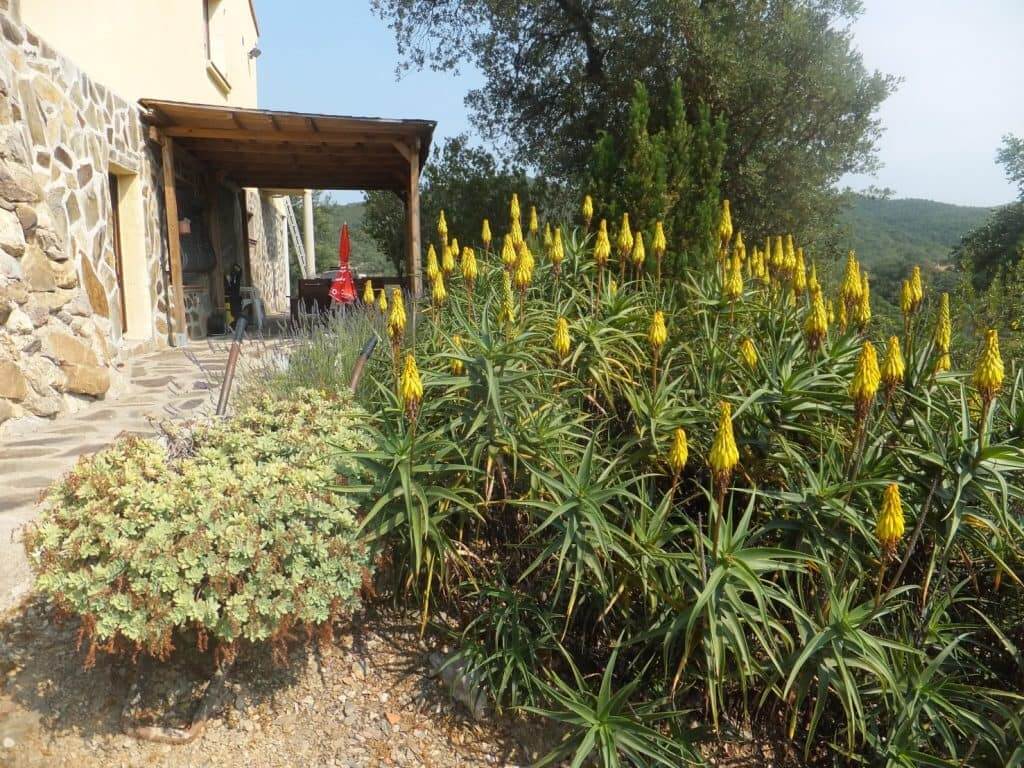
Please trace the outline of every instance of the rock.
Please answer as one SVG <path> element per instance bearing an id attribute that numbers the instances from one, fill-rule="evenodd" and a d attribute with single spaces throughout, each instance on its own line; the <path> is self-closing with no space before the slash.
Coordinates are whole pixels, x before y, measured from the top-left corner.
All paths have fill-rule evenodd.
<path id="1" fill-rule="evenodd" d="M 61 366 L 61 370 L 65 374 L 66 380 L 64 387 L 66 391 L 98 397 L 106 393 L 110 387 L 110 370 L 96 366 L 72 364 L 68 363 Z"/>
<path id="2" fill-rule="evenodd" d="M 8 736 L 3 739 L 2 744 L 3 748 L 8 750 L 13 749 L 16 745 L 16 741 L 12 738 Z"/>
<path id="3" fill-rule="evenodd" d="M 50 417 L 55 415 L 61 411 L 63 402 L 58 394 L 51 392 L 41 395 L 30 391 L 23 403 L 24 408 L 34 415 L 41 417 Z"/>
<path id="4" fill-rule="evenodd" d="M 18 366 L 12 361 L 0 361 L 0 397 L 12 400 L 23 400 L 29 393 L 28 382 Z"/>
<path id="5" fill-rule="evenodd" d="M 46 292 L 54 291 L 57 287 L 56 278 L 48 260 L 40 247 L 36 244 L 31 244 L 26 250 L 21 262 L 25 278 L 31 289 L 35 291 Z"/>
<path id="6" fill-rule="evenodd" d="M 0 196 L 12 202 L 35 202 L 39 200 L 38 188 L 31 172 L 21 165 L 4 162 L 0 162 Z"/>
<path id="7" fill-rule="evenodd" d="M 14 407 L 7 399 L 0 399 L 0 424 L 14 417 Z"/>
<path id="8" fill-rule="evenodd" d="M 30 295 L 28 290 L 24 283 L 15 281 L 7 284 L 6 286 L 0 287 L 0 301 L 6 294 L 6 298 L 20 305 L 26 303 Z"/>
<path id="9" fill-rule="evenodd" d="M 24 305 L 23 310 L 32 323 L 33 327 L 38 328 L 46 324 L 49 319 L 50 311 L 46 305 L 39 301 L 39 297 L 51 295 L 49 294 L 33 294 L 31 299 Z"/>
<path id="10" fill-rule="evenodd" d="M 59 235 L 55 232 L 40 225 L 36 232 L 36 237 L 37 241 L 49 258 L 55 261 L 66 261 L 68 257 Z"/>
<path id="11" fill-rule="evenodd" d="M 35 326 L 32 321 L 30 316 L 20 308 L 14 308 L 10 313 L 4 327 L 11 333 L 31 333 Z"/>
<path id="12" fill-rule="evenodd" d="M 45 307 L 47 313 L 53 313 L 61 309 L 73 299 L 77 294 L 75 290 L 63 290 L 59 289 L 49 293 L 34 293 L 26 306 L 26 311 L 31 315 L 27 308 L 33 304 Z"/>
<path id="13" fill-rule="evenodd" d="M 38 222 L 38 217 L 35 210 L 27 204 L 17 204 L 15 211 L 16 215 L 26 236 L 36 229 Z"/>
<path id="14" fill-rule="evenodd" d="M 55 262 L 51 265 L 55 282 L 58 288 L 68 289 L 77 287 L 79 283 L 77 271 L 73 262 L 69 261 L 62 261 L 60 262 Z"/>
<path id="15" fill-rule="evenodd" d="M 88 317 L 91 313 L 91 307 L 86 296 L 79 291 L 72 301 L 65 306 L 65 310 L 71 315 L 77 317 Z"/>
<path id="16" fill-rule="evenodd" d="M 97 276 L 89 258 L 84 255 L 81 260 L 83 281 L 90 304 L 94 313 L 109 318 L 109 305 L 105 289 Z"/>
<path id="17" fill-rule="evenodd" d="M 39 393 L 48 394 L 51 389 L 59 392 L 65 389 L 66 379 L 65 374 L 53 363 L 45 357 L 35 356 L 26 363 L 23 370 L 26 378 L 32 388 Z"/>
<path id="18" fill-rule="evenodd" d="M 15 257 L 20 257 L 25 253 L 26 242 L 20 221 L 14 212 L 0 209 L 0 248 L 8 254 Z"/>
<path id="19" fill-rule="evenodd" d="M 42 353 L 62 364 L 66 363 L 89 366 L 98 366 L 98 361 L 96 355 L 85 343 L 62 331 L 55 330 L 42 334 Z"/>
<path id="20" fill-rule="evenodd" d="M 24 273 L 20 263 L 15 257 L 0 249 L 0 276 L 17 279 L 23 279 Z"/>

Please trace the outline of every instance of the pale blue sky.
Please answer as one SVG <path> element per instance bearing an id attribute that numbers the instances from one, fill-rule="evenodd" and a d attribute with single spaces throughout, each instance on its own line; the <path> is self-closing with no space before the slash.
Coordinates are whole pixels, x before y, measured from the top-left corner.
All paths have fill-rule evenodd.
<path id="1" fill-rule="evenodd" d="M 1003 133 L 1024 134 L 1024 0 L 865 0 L 866 11 L 853 30 L 867 66 L 905 77 L 902 87 L 882 106 L 881 117 L 887 130 L 879 145 L 884 166 L 875 178 L 855 177 L 843 180 L 858 189 L 871 184 L 893 188 L 899 197 L 921 197 L 962 204 L 993 205 L 1013 200 L 1014 191 L 993 159 Z M 438 121 L 436 140 L 472 129 L 463 100 L 465 92 L 480 82 L 479 73 L 469 68 L 459 76 L 424 71 L 407 73 L 395 80 L 396 50 L 392 33 L 370 10 L 368 0 L 255 0 L 261 23 L 260 104 L 266 108 L 403 118 L 426 118 Z M 359 194 L 347 193 L 341 199 L 359 199 Z"/>

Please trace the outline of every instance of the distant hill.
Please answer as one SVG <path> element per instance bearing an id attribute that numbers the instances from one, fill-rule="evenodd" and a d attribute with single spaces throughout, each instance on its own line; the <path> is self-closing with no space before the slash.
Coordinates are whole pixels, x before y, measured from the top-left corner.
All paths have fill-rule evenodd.
<path id="1" fill-rule="evenodd" d="M 851 193 L 849 207 L 841 214 L 840 223 L 842 234 L 839 244 L 842 252 L 853 249 L 871 277 L 873 294 L 897 304 L 900 282 L 914 264 L 918 264 L 925 268 L 936 282 L 949 283 L 953 278 L 940 279 L 940 274 L 949 268 L 951 250 L 966 233 L 983 223 L 993 208 L 961 206 L 920 199 L 882 199 Z"/>

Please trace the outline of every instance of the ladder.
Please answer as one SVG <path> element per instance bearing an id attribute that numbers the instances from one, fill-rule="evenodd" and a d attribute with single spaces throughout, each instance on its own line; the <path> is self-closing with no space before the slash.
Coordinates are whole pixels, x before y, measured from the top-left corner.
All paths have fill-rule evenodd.
<path id="1" fill-rule="evenodd" d="M 302 279 L 309 279 L 307 263 L 303 240 L 300 234 L 290 197 L 286 197 L 286 215 L 288 226 L 295 248 L 295 253 L 299 266 Z"/>

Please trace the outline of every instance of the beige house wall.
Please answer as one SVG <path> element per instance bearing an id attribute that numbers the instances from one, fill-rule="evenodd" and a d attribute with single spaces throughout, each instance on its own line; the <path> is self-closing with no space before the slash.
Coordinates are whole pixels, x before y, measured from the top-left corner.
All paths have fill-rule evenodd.
<path id="1" fill-rule="evenodd" d="M 215 43 L 214 58 L 220 58 L 221 72 L 210 63 L 207 52 L 203 0 L 20 0 L 20 21 L 94 78 L 130 102 L 146 97 L 202 103 L 257 107 L 256 59 L 248 54 L 257 45 L 258 31 L 250 0 L 212 0 L 212 27 L 221 44 Z"/>

